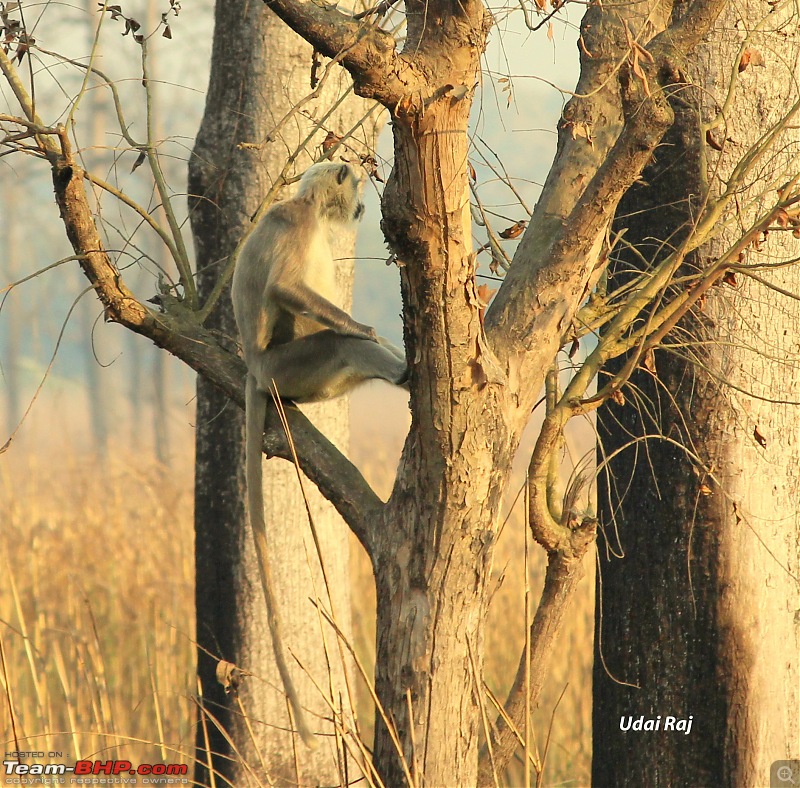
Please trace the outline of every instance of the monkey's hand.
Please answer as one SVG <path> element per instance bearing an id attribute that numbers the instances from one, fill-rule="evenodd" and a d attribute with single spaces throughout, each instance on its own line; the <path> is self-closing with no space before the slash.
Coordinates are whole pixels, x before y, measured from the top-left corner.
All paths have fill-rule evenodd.
<path id="1" fill-rule="evenodd" d="M 370 326 L 363 324 L 358 324 L 365 334 L 364 338 L 380 344 L 379 339 L 374 328 Z"/>

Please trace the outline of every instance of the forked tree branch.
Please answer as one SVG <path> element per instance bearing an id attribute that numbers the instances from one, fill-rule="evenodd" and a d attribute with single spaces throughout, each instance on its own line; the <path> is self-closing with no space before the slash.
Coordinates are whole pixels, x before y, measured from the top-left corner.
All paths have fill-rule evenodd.
<path id="1" fill-rule="evenodd" d="M 494 776 L 505 769 L 525 732 L 529 709 L 535 705 L 547 678 L 550 664 L 567 610 L 583 575 L 583 559 L 596 538 L 597 520 L 590 518 L 579 520 L 574 510 L 576 501 L 587 480 L 586 474 L 578 472 L 566 493 L 560 521 L 555 520 L 547 501 L 548 469 L 552 455 L 557 449 L 568 417 L 562 405 L 555 405 L 545 419 L 529 464 L 527 514 L 532 537 L 547 552 L 548 561 L 543 592 L 530 628 L 528 644 L 521 654 L 514 682 L 504 705 L 504 714 L 499 715 L 491 732 L 491 759 L 483 753 L 479 768 L 479 786 L 488 788 L 494 785 Z"/>
<path id="2" fill-rule="evenodd" d="M 586 294 L 584 287 L 600 258 L 605 232 L 613 218 L 619 200 L 647 163 L 674 116 L 664 93 L 676 80 L 677 66 L 708 30 L 724 6 L 725 0 L 694 0 L 683 17 L 654 39 L 649 46 L 653 62 L 639 61 L 636 73 L 629 65 L 620 70 L 625 123 L 614 145 L 565 220 L 554 226 L 551 237 L 540 239 L 530 258 L 515 260 L 503 284 L 486 313 L 485 326 L 493 348 L 500 358 L 518 367 L 517 378 L 522 382 L 538 379 L 532 371 L 550 363 L 562 341 L 576 310 Z M 537 393 L 529 391 L 525 403 Z"/>
<path id="3" fill-rule="evenodd" d="M 415 87 L 409 84 L 410 65 L 398 56 L 394 37 L 378 27 L 376 22 L 367 18 L 361 19 L 346 15 L 329 5 L 293 0 L 264 0 L 265 5 L 295 32 L 309 43 L 319 52 L 329 58 L 337 58 L 352 76 L 356 93 L 362 97 L 373 98 L 390 108 Z"/>

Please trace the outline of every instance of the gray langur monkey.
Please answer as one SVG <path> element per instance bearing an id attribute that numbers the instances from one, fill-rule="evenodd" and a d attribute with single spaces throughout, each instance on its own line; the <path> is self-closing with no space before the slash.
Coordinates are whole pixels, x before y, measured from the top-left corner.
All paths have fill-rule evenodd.
<path id="1" fill-rule="evenodd" d="M 373 328 L 357 322 L 330 301 L 335 295 L 335 265 L 328 237 L 331 228 L 356 222 L 364 212 L 358 193 L 360 178 L 349 164 L 327 162 L 314 165 L 302 176 L 296 196 L 276 204 L 265 213 L 242 246 L 233 276 L 232 301 L 248 371 L 246 389 L 246 474 L 250 520 L 256 546 L 276 662 L 299 731 L 306 744 L 313 744 L 283 653 L 280 624 L 271 577 L 263 511 L 262 468 L 262 440 L 269 394 L 300 402 L 311 402 L 339 396 L 366 380 L 379 378 L 402 386 L 408 378 L 404 353 L 376 334 Z"/>

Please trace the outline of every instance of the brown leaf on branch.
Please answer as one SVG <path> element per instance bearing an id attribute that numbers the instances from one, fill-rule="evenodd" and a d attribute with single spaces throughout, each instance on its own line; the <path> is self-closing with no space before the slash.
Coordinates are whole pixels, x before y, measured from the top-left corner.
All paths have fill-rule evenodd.
<path id="1" fill-rule="evenodd" d="M 641 61 L 653 63 L 654 59 L 648 50 L 641 46 L 635 39 L 626 20 L 625 25 L 625 32 L 630 50 L 629 60 L 633 73 L 641 82 L 646 95 L 650 98 L 651 94 L 648 78 L 641 65 Z"/>
<path id="2" fill-rule="evenodd" d="M 655 376 L 657 374 L 656 367 L 654 351 L 652 348 L 648 348 L 645 353 L 643 359 L 642 364 L 646 370 Z"/>
<path id="3" fill-rule="evenodd" d="M 642 68 L 640 63 L 641 57 L 640 52 L 647 52 L 637 45 L 634 45 L 632 49 L 630 60 L 631 64 L 631 68 L 635 76 L 641 81 L 645 93 L 648 97 L 652 96 L 648 79 L 646 74 Z"/>
<path id="4" fill-rule="evenodd" d="M 221 659 L 217 664 L 215 672 L 217 681 L 222 685 L 226 694 L 235 693 L 240 683 L 242 672 L 235 664 Z"/>
<path id="5" fill-rule="evenodd" d="M 572 342 L 567 354 L 569 359 L 572 360 L 577 353 L 580 347 L 580 340 L 576 337 Z"/>
<path id="6" fill-rule="evenodd" d="M 735 288 L 739 285 L 736 277 L 736 273 L 733 271 L 727 270 L 722 279 L 722 282 L 730 286 Z"/>
<path id="7" fill-rule="evenodd" d="M 765 66 L 765 62 L 763 56 L 758 50 L 747 48 L 743 53 L 738 66 L 739 74 L 750 66 Z"/>
<path id="8" fill-rule="evenodd" d="M 714 137 L 710 129 L 706 131 L 706 143 L 715 150 L 719 151 L 723 150 L 724 145 L 718 142 Z"/>
<path id="9" fill-rule="evenodd" d="M 146 152 L 141 150 L 135 161 L 132 167 L 130 172 L 132 173 L 146 161 Z"/>
<path id="10" fill-rule="evenodd" d="M 379 183 L 384 183 L 384 179 L 382 178 L 378 169 L 378 163 L 375 157 L 367 154 L 360 157 L 362 165 L 372 179 Z"/>
<path id="11" fill-rule="evenodd" d="M 756 441 L 762 448 L 767 449 L 767 442 L 764 436 L 760 432 L 757 425 L 754 428 L 753 436 Z"/>
<path id="12" fill-rule="evenodd" d="M 329 151 L 341 142 L 342 138 L 331 131 L 329 131 L 322 143 L 322 148 L 323 152 L 327 154 Z"/>
<path id="13" fill-rule="evenodd" d="M 571 135 L 573 140 L 581 137 L 585 138 L 592 148 L 594 148 L 591 125 L 585 122 L 576 122 L 566 121 L 564 125 L 570 128 Z"/>
<path id="14" fill-rule="evenodd" d="M 508 240 L 509 239 L 514 239 L 520 236 L 527 225 L 527 221 L 523 220 L 522 219 L 509 227 L 498 233 L 500 238 Z"/>
<path id="15" fill-rule="evenodd" d="M 479 301 L 478 313 L 481 326 L 483 328 L 485 311 L 497 290 L 491 288 L 486 284 L 481 284 L 477 289 L 477 293 Z"/>

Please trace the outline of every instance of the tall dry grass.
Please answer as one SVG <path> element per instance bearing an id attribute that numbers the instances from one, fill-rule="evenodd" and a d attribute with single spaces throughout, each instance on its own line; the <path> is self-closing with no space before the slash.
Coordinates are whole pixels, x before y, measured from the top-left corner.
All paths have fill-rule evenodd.
<path id="1" fill-rule="evenodd" d="M 6 672 L 0 671 L 0 724 L 6 751 L 21 749 L 63 753 L 62 763 L 79 758 L 120 758 L 136 763 L 167 762 L 193 764 L 195 724 L 193 553 L 190 445 L 184 440 L 174 467 L 166 469 L 138 454 L 134 460 L 118 447 L 109 459 L 52 450 L 47 458 L 16 445 L 0 460 L 0 628 Z M 534 744 L 540 755 L 547 753 L 541 785 L 589 785 L 592 628 L 592 576 L 586 578 L 560 643 L 550 678 L 533 718 Z M 497 544 L 485 658 L 486 684 L 501 699 L 511 684 L 524 642 L 524 529 L 519 506 L 510 513 Z M 402 421 L 393 433 L 362 418 L 354 422 L 353 457 L 380 494 L 388 494 L 403 435 Z M 354 645 L 368 672 L 374 664 L 374 589 L 368 561 L 353 541 Z M 544 575 L 544 558 L 534 545 L 527 580 L 535 601 Z M 366 740 L 370 740 L 371 700 L 365 691 L 358 704 Z M 523 771 L 518 760 L 505 777 L 506 785 L 523 785 Z M 375 413 L 381 409 L 360 401 L 359 413 Z"/>
<path id="2" fill-rule="evenodd" d="M 92 456 L 38 458 L 12 450 L 0 465 L 0 636 L 4 645 L 5 669 L 0 675 L 0 725 L 6 750 L 61 752 L 60 763 L 82 758 L 118 758 L 138 762 L 189 763 L 194 743 L 192 690 L 194 683 L 191 481 L 185 471 L 178 480 L 151 462 L 145 470 L 120 456 L 102 460 Z"/>

